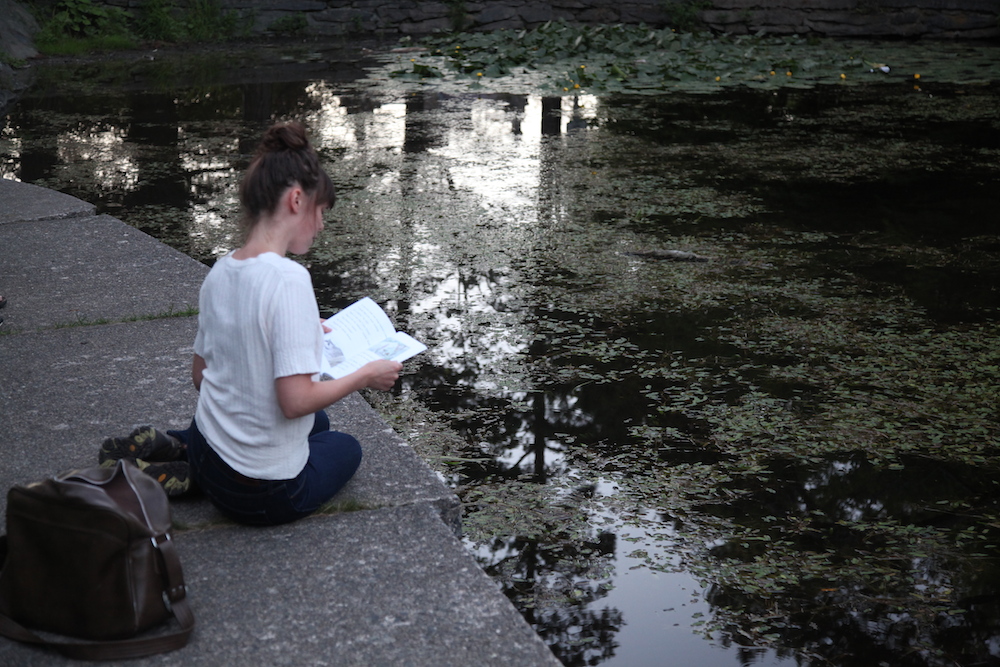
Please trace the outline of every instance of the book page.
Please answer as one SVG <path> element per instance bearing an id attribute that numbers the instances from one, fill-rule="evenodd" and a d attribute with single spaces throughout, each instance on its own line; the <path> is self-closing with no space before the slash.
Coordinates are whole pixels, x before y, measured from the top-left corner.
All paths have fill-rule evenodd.
<path id="1" fill-rule="evenodd" d="M 396 332 L 388 316 L 372 299 L 365 297 L 327 320 L 325 324 L 332 330 L 324 335 L 324 344 L 321 377 L 340 378 L 360 368 L 368 362 L 380 359 L 406 360 L 427 349 L 425 345 L 403 332 Z"/>

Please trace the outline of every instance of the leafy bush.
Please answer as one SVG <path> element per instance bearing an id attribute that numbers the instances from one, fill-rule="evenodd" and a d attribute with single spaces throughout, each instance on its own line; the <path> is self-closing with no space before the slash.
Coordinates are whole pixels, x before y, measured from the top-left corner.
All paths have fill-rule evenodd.
<path id="1" fill-rule="evenodd" d="M 51 55 L 74 55 L 103 50 L 124 50 L 136 47 L 136 39 L 171 42 L 214 42 L 248 35 L 253 23 L 253 16 L 223 9 L 219 0 L 192 0 L 186 10 L 179 9 L 169 0 L 143 0 L 137 16 L 133 16 L 123 9 L 103 4 L 98 0 L 60 0 L 46 16 L 36 7 L 36 16 L 42 28 L 36 37 L 36 45 L 41 52 Z"/>
<path id="2" fill-rule="evenodd" d="M 165 0 L 145 0 L 141 6 L 138 18 L 135 23 L 135 32 L 141 39 L 171 42 L 179 41 L 184 36 L 184 27 L 181 21 L 175 17 L 175 8 Z"/>
<path id="3" fill-rule="evenodd" d="M 40 51 L 51 54 L 72 55 L 87 51 L 130 48 L 135 45 L 129 34 L 127 12 L 121 8 L 99 4 L 89 0 L 62 0 L 52 8 L 49 17 L 41 17 L 41 29 L 35 38 L 36 44 Z"/>
<path id="4" fill-rule="evenodd" d="M 64 36 L 83 38 L 127 33 L 127 15 L 123 9 L 95 3 L 91 0 L 62 0 L 56 6 L 49 27 L 55 32 Z"/>

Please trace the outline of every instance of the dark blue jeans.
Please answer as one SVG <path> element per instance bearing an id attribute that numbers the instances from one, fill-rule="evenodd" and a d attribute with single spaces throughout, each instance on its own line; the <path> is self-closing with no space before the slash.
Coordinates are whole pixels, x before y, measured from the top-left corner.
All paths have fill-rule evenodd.
<path id="1" fill-rule="evenodd" d="M 329 419 L 324 411 L 315 413 L 315 422 L 309 437 L 309 458 L 303 471 L 296 478 L 285 480 L 260 480 L 249 478 L 233 470 L 211 447 L 199 430 L 194 419 L 187 430 L 169 432 L 187 445 L 187 457 L 191 467 L 192 479 L 218 509 L 229 518 L 240 523 L 255 525 L 272 525 L 290 522 L 313 513 L 334 496 L 353 476 L 361 462 L 362 451 L 357 439 L 347 434 L 330 430 Z"/>

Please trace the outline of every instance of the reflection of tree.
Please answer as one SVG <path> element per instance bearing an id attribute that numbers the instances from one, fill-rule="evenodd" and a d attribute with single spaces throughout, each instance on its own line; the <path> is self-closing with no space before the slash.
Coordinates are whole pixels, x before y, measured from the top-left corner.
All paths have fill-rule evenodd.
<path id="1" fill-rule="evenodd" d="M 609 608 L 591 608 L 607 594 L 607 588 L 594 573 L 615 555 L 615 541 L 613 533 L 601 533 L 596 540 L 556 543 L 535 539 L 513 538 L 498 538 L 489 546 L 494 554 L 510 554 L 503 558 L 483 564 L 486 572 L 502 583 L 504 591 L 559 659 L 569 667 L 598 664 L 614 655 L 617 644 L 615 637 L 623 624 L 622 612 Z"/>
<path id="2" fill-rule="evenodd" d="M 474 389 L 489 362 L 474 354 L 450 364 L 421 366 L 419 378 L 403 377 L 407 391 L 418 391 L 424 404 L 454 417 L 449 424 L 469 442 L 464 454 L 468 460 L 448 468 L 471 517 L 466 527 L 488 515 L 499 523 L 487 534 L 506 535 L 476 547 L 477 553 L 527 619 L 567 665 L 598 664 L 613 655 L 622 621 L 620 610 L 595 608 L 607 592 L 610 564 L 614 556 L 614 534 L 608 533 L 592 538 L 588 515 L 580 502 L 569 502 L 567 508 L 554 512 L 545 499 L 553 495 L 549 481 L 559 481 L 565 471 L 564 439 L 587 430 L 589 419 L 574 407 L 572 394 L 550 386 L 512 396 L 485 397 Z M 449 127 L 436 112 L 441 100 L 434 95 L 414 94 L 407 96 L 402 149 L 396 171 L 399 202 L 386 202 L 398 208 L 389 220 L 405 231 L 390 227 L 384 237 L 393 239 L 395 292 L 398 296 L 397 324 L 407 329 L 409 299 L 437 289 L 437 284 L 417 284 L 421 274 L 414 271 L 414 246 L 420 225 L 434 226 L 433 220 L 415 219 L 411 202 L 428 196 L 423 191 L 436 191 L 439 207 L 455 200 L 455 185 L 447 168 L 435 174 L 436 162 L 427 158 L 428 150 L 444 145 Z M 456 265 L 449 275 L 460 295 L 480 291 L 497 312 L 504 312 L 504 267 L 484 261 L 491 250 L 515 254 L 514 261 L 522 261 L 546 248 L 484 247 L 477 237 L 482 232 L 471 218 L 463 225 L 450 220 L 431 232 L 437 242 L 450 243 L 443 256 Z M 559 151 L 561 100 L 547 98 L 542 123 L 553 151 Z M 476 328 L 448 332 L 448 342 L 454 349 L 478 350 L 483 342 L 474 340 Z M 556 196 L 557 176 L 549 172 L 550 158 L 541 157 L 541 178 L 549 181 L 538 195 L 544 199 Z M 507 105 L 516 133 L 527 101 L 523 96 L 500 97 Z M 545 244 L 552 220 L 546 219 L 526 236 Z M 532 358 L 545 356 L 544 338 L 538 336 L 528 355 Z M 493 443 L 487 459 L 479 444 L 485 440 Z M 454 317 L 451 304 L 439 315 Z M 447 210 L 448 216 L 460 216 L 465 210 Z M 558 202 L 551 214 L 557 217 Z"/>
<path id="3" fill-rule="evenodd" d="M 737 645 L 763 642 L 796 648 L 827 663 L 848 666 L 878 664 L 926 666 L 994 663 L 1000 646 L 1000 576 L 993 539 L 980 540 L 982 512 L 990 513 L 1000 497 L 988 471 L 912 458 L 899 470 L 878 469 L 862 458 L 846 458 L 810 469 L 777 463 L 767 494 L 758 491 L 716 510 L 751 532 L 713 548 L 706 571 L 738 573 L 711 585 L 706 597 L 714 608 L 726 641 Z M 965 497 L 960 513 L 939 505 L 942 499 Z M 767 534 L 765 541 L 747 536 Z"/>
<path id="4" fill-rule="evenodd" d="M 534 481 L 541 483 L 546 482 L 545 454 L 549 425 L 546 419 L 545 396 L 540 392 L 536 392 L 532 399 L 533 411 L 532 409 L 533 422 L 531 430 L 534 434 L 534 440 L 531 448 L 534 460 Z"/>
<path id="5" fill-rule="evenodd" d="M 592 609 L 607 592 L 603 582 L 615 552 L 615 534 L 602 532 L 597 539 L 587 539 L 567 528 L 568 522 L 588 523 L 588 518 L 579 503 L 566 502 L 566 509 L 572 514 L 561 521 L 551 505 L 538 514 L 530 531 L 535 537 L 498 538 L 488 547 L 494 556 L 485 564 L 486 571 L 502 582 L 505 592 L 565 665 L 596 665 L 612 657 L 617 646 L 615 638 L 623 623 L 621 611 L 612 608 Z M 484 424 L 477 417 L 484 414 L 481 397 L 471 420 L 455 420 L 452 424 L 472 442 L 489 441 L 501 451 L 521 454 L 507 463 L 499 458 L 465 467 L 468 485 L 490 484 L 493 479 L 523 480 L 529 477 L 535 485 L 545 485 L 553 474 L 563 473 L 564 442 L 594 426 L 589 416 L 578 409 L 573 393 L 546 386 L 528 394 L 528 409 L 492 411 L 492 415 L 503 415 Z M 542 104 L 537 226 L 542 233 L 535 235 L 542 247 L 526 248 L 527 257 L 544 256 L 551 240 L 546 231 L 560 223 L 559 181 L 555 166 L 561 138 L 561 98 L 544 98 Z M 545 359 L 549 348 L 545 335 L 537 335 L 528 351 L 528 359 Z M 515 116 L 514 133 L 521 131 L 517 118 L 524 108 L 523 100 L 514 99 L 510 107 Z"/>
<path id="6" fill-rule="evenodd" d="M 442 144 L 446 127 L 439 121 L 439 117 L 429 113 L 438 107 L 438 94 L 430 92 L 411 93 L 406 96 L 405 132 L 402 149 L 405 154 L 415 158 L 433 148 Z M 409 193 L 403 192 L 404 197 Z M 419 162 L 415 161 L 413 167 Z"/>
<path id="7" fill-rule="evenodd" d="M 243 120 L 252 127 L 264 127 L 272 121 L 274 104 L 273 97 L 273 85 L 268 82 L 245 83 L 241 87 L 243 95 Z M 260 137 L 247 136 L 241 143 L 241 152 L 245 154 L 252 154 L 256 147 L 256 143 Z"/>
<path id="8" fill-rule="evenodd" d="M 31 183 L 44 179 L 51 178 L 54 169 L 59 162 L 58 154 L 54 137 L 44 137 L 38 132 L 24 134 L 19 152 L 19 166 L 17 177 L 24 182 Z M 29 127 L 35 122 L 34 118 L 56 110 L 50 108 L 54 102 L 52 98 L 27 97 L 18 101 L 11 111 L 9 123 L 12 127 L 25 126 Z"/>
<path id="9" fill-rule="evenodd" d="M 166 94 L 142 93 L 133 96 L 130 106 L 132 113 L 128 128 L 128 141 L 138 146 L 136 153 L 136 188 L 126 195 L 124 203 L 126 210 L 139 206 L 164 206 L 179 210 L 188 209 L 188 177 L 181 165 L 179 133 L 180 127 L 175 93 Z M 178 230 L 168 231 L 163 232 L 179 238 Z"/>
<path id="10" fill-rule="evenodd" d="M 420 187 L 419 168 L 423 161 L 423 153 L 442 142 L 443 127 L 430 121 L 426 112 L 436 106 L 436 96 L 431 94 L 409 94 L 406 99 L 406 113 L 404 121 L 403 159 L 400 171 L 400 196 L 403 204 L 400 222 L 403 231 L 396 249 L 399 257 L 397 293 L 399 297 L 396 314 L 396 327 L 404 330 L 410 328 L 411 297 L 413 292 L 415 244 L 413 211 L 406 205 Z"/>
<path id="11" fill-rule="evenodd" d="M 788 655 L 795 653 L 814 657 L 809 664 L 831 664 L 853 667 L 881 664 L 908 667 L 996 664 L 995 648 L 1000 640 L 997 629 L 1000 624 L 1000 605 L 995 597 L 961 605 L 964 611 L 958 615 L 951 610 L 926 613 L 926 610 L 900 608 L 898 602 L 887 601 L 856 591 L 845 594 L 788 595 L 770 600 L 750 598 L 713 585 L 705 597 L 725 618 L 720 644 L 751 647 L 766 642 L 789 648 L 784 651 Z M 765 632 L 771 635 L 768 639 L 761 636 Z"/>

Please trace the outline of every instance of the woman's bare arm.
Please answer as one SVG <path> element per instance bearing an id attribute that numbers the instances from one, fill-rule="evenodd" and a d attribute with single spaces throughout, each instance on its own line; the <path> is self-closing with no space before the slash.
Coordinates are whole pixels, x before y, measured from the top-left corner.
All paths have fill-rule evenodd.
<path id="1" fill-rule="evenodd" d="M 205 360 L 199 354 L 194 354 L 192 362 L 191 375 L 193 384 L 196 390 L 200 391 L 200 388 L 204 371 L 207 367 Z"/>
<path id="2" fill-rule="evenodd" d="M 282 377 L 275 380 L 275 386 L 279 404 L 285 418 L 292 419 L 311 414 L 334 403 L 355 391 L 366 387 L 384 391 L 390 390 L 398 378 L 403 365 L 399 362 L 387 360 L 379 360 L 368 363 L 360 369 L 340 379 L 318 382 L 314 382 L 309 374 L 304 374 Z"/>

